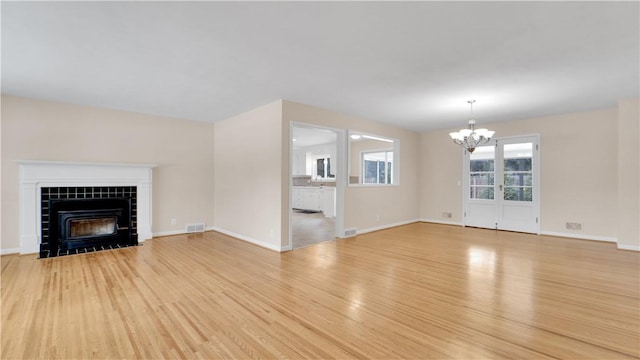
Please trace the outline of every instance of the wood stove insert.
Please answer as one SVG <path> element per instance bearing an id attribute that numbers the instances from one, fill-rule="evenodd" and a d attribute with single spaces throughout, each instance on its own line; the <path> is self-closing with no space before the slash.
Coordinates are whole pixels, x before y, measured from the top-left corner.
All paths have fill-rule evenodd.
<path id="1" fill-rule="evenodd" d="M 65 199 L 48 199 L 48 206 L 48 257 L 69 254 L 72 249 L 72 253 L 87 252 L 110 248 L 126 247 L 138 244 L 137 237 L 132 222 L 132 197 L 118 198 Z"/>

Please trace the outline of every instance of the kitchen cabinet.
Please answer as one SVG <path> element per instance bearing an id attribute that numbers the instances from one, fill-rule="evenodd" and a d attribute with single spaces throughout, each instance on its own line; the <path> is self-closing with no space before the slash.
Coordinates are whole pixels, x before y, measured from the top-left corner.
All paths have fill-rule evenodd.
<path id="1" fill-rule="evenodd" d="M 323 187 L 322 190 L 322 210 L 326 218 L 334 218 L 336 215 L 336 187 Z"/>
<path id="2" fill-rule="evenodd" d="M 295 187 L 294 187 L 292 191 L 292 208 L 297 209 L 302 209 L 304 205 L 303 196 L 303 195 L 299 188 Z"/>
<path id="3" fill-rule="evenodd" d="M 316 187 L 294 186 L 292 190 L 292 208 L 301 210 L 322 211 L 327 218 L 334 218 L 336 215 L 336 187 Z"/>
<path id="4" fill-rule="evenodd" d="M 292 157 L 292 175 L 311 175 L 307 173 L 306 159 L 307 155 L 305 150 L 294 150 Z"/>
<path id="5" fill-rule="evenodd" d="M 293 197 L 292 202 L 292 206 L 294 209 L 298 209 L 316 211 L 322 211 L 322 189 L 319 187 L 293 187 L 292 194 Z"/>

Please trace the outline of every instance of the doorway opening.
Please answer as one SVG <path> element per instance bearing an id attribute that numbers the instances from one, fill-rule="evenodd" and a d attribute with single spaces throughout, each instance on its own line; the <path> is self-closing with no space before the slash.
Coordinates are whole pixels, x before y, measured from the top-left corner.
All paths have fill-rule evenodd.
<path id="1" fill-rule="evenodd" d="M 290 202 L 290 242 L 292 250 L 335 239 L 338 235 L 341 228 L 344 167 L 343 147 L 341 143 L 344 139 L 343 131 L 300 123 L 296 123 L 291 125 L 291 158 L 290 167 L 291 171 Z"/>

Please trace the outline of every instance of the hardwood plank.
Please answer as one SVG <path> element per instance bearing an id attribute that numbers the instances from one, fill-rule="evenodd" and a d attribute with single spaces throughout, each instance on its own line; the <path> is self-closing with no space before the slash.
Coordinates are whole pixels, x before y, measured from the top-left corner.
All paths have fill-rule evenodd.
<path id="1" fill-rule="evenodd" d="M 202 358 L 251 359 L 344 358 L 377 359 L 402 358 L 637 359 L 640 355 L 640 253 L 616 250 L 615 244 L 421 223 L 328 242 L 280 254 L 213 232 L 156 238 L 139 247 L 39 260 L 32 256 L 1 256 L 1 359 L 64 358 Z"/>

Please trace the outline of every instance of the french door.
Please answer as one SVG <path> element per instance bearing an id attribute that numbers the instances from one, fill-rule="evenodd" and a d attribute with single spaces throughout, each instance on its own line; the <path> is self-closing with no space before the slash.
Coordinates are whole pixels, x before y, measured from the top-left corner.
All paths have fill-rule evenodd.
<path id="1" fill-rule="evenodd" d="M 486 145 L 476 148 L 472 154 L 465 150 L 464 161 L 464 225 L 468 226 L 534 233 L 539 233 L 539 201 L 540 197 L 539 164 L 539 135 L 495 139 Z"/>

